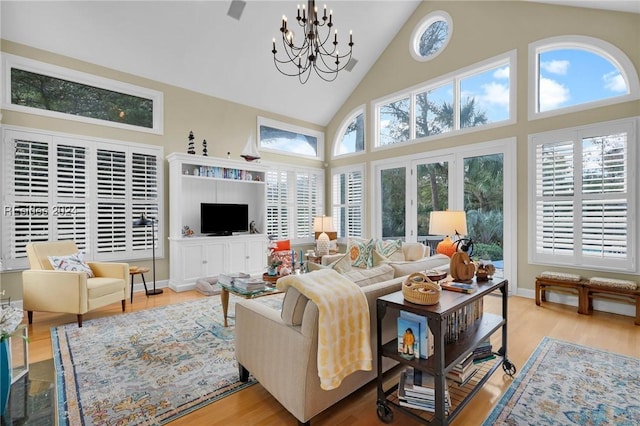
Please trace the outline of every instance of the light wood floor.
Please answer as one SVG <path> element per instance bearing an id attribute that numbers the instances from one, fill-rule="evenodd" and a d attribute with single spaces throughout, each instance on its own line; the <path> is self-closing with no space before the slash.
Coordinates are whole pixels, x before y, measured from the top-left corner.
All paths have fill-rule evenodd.
<path id="1" fill-rule="evenodd" d="M 520 370 L 543 337 L 547 336 L 634 357 L 640 358 L 640 326 L 635 326 L 631 317 L 596 312 L 588 316 L 577 314 L 577 308 L 550 303 L 537 307 L 533 300 L 520 297 L 510 297 L 509 301 L 508 324 L 508 357 Z M 249 425 L 296 425 L 297 421 L 261 386 L 257 384 L 198 410 L 171 423 L 172 426 Z M 376 387 L 374 381 L 311 420 L 312 425 L 382 425 L 376 414 Z M 512 380 L 499 368 L 475 397 L 456 419 L 453 425 L 462 426 L 481 424 Z M 52 358 L 50 327 L 75 321 L 75 315 L 66 315 L 34 312 L 34 325 L 29 327 L 30 344 L 29 355 L 31 363 Z M 133 304 L 127 303 L 127 312 L 135 311 L 205 297 L 194 291 L 177 293 L 166 289 L 162 295 L 147 297 L 142 293 L 135 294 Z M 86 320 L 120 313 L 120 303 L 84 315 Z M 500 297 L 486 297 L 485 309 L 490 312 L 500 313 Z M 398 412 L 394 412 L 394 425 L 414 425 L 418 423 Z M 397 369 L 390 371 L 391 376 L 398 373 Z"/>

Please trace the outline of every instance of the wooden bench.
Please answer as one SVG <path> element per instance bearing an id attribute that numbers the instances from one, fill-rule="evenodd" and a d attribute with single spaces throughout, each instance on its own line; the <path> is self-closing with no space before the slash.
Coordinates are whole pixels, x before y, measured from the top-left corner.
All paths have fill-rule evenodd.
<path id="1" fill-rule="evenodd" d="M 585 313 L 586 308 L 583 307 L 584 299 L 586 294 L 584 291 L 584 285 L 588 281 L 577 275 L 547 272 L 544 272 L 536 278 L 535 285 L 535 301 L 537 306 L 546 301 L 546 292 L 548 288 L 564 293 L 575 294 L 578 298 L 578 313 Z"/>
<path id="2" fill-rule="evenodd" d="M 603 298 L 616 301 L 626 301 L 635 304 L 635 325 L 640 325 L 640 289 L 635 282 L 623 280 L 615 280 L 596 277 L 585 283 L 582 290 L 583 294 L 582 299 L 583 303 L 579 307 L 579 312 L 583 314 L 590 314 L 593 309 L 593 301 L 594 297 Z"/>

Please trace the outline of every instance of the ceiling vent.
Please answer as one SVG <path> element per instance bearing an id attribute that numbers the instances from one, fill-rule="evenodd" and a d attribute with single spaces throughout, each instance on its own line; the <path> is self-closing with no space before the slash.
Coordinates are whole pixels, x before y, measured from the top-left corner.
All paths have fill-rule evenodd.
<path id="1" fill-rule="evenodd" d="M 227 15 L 237 20 L 240 20 L 242 14 L 245 6 L 246 5 L 246 1 L 238 0 L 232 0 Z"/>
<path id="2" fill-rule="evenodd" d="M 349 61 L 345 67 L 345 70 L 349 72 L 351 72 L 356 65 L 358 61 L 358 60 L 352 57 Z"/>

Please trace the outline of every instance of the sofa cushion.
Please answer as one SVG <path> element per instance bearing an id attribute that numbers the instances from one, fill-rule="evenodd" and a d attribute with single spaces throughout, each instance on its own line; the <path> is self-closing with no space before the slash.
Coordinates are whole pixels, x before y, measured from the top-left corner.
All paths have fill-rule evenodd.
<path id="1" fill-rule="evenodd" d="M 428 246 L 426 246 L 421 243 L 413 242 L 415 243 L 403 243 L 402 248 L 404 255 L 404 259 L 401 260 L 413 261 L 422 259 L 426 257 L 430 254 Z"/>
<path id="2" fill-rule="evenodd" d="M 328 265 L 329 268 L 336 270 L 336 272 L 343 274 L 352 270 L 352 266 L 350 256 L 346 253 L 335 261 Z"/>
<path id="3" fill-rule="evenodd" d="M 373 284 L 389 280 L 394 278 L 394 270 L 389 264 L 381 264 L 381 265 L 367 269 L 355 268 L 349 272 L 343 273 L 342 275 L 352 281 L 360 287 L 364 287 Z"/>
<path id="4" fill-rule="evenodd" d="M 84 256 L 82 252 L 78 252 L 70 255 L 62 256 L 47 256 L 54 270 L 71 271 L 85 272 L 88 278 L 94 277 L 94 274 L 89 265 L 85 263 Z"/>
<path id="5" fill-rule="evenodd" d="M 373 260 L 371 254 L 373 248 L 372 239 L 349 238 L 349 246 L 347 252 L 350 258 L 352 266 L 363 268 L 369 268 L 373 266 Z"/>
<path id="6" fill-rule="evenodd" d="M 387 263 L 394 269 L 394 277 L 399 277 L 408 275 L 414 272 L 423 272 L 432 269 L 436 269 L 445 272 L 449 271 L 450 263 L 450 259 L 447 255 L 437 254 L 436 255 L 427 257 L 414 261 L 403 261 L 391 262 Z"/>
<path id="7" fill-rule="evenodd" d="M 302 324 L 303 315 L 308 301 L 309 299 L 303 295 L 294 287 L 288 287 L 285 294 L 282 305 L 281 318 L 287 324 L 294 326 Z"/>
<path id="8" fill-rule="evenodd" d="M 107 277 L 98 277 L 94 278 L 88 278 L 87 283 L 88 299 L 91 300 L 116 293 L 121 291 L 124 296 L 124 288 L 126 288 L 126 283 L 122 279 Z"/>

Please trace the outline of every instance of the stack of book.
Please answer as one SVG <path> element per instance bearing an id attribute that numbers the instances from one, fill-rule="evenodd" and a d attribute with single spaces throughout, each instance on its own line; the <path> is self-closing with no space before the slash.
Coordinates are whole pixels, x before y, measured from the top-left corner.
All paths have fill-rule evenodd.
<path id="1" fill-rule="evenodd" d="M 478 363 L 490 360 L 495 358 L 495 354 L 493 354 L 491 342 L 488 339 L 482 342 L 481 342 L 479 346 L 474 349 L 473 352 L 474 363 Z"/>
<path id="2" fill-rule="evenodd" d="M 463 384 L 477 372 L 479 367 L 473 362 L 474 360 L 473 352 L 470 352 L 462 361 L 457 364 L 447 373 L 446 377 L 460 384 Z"/>
<path id="3" fill-rule="evenodd" d="M 434 377 L 411 367 L 407 367 L 400 375 L 398 390 L 398 394 L 399 404 L 402 406 L 431 412 L 435 412 L 435 390 Z M 445 390 L 445 414 L 448 414 L 450 410 L 450 397 L 447 382 L 447 387 Z"/>
<path id="4" fill-rule="evenodd" d="M 240 277 L 233 280 L 233 286 L 238 289 L 245 292 L 252 292 L 262 290 L 266 288 L 266 284 L 263 280 L 258 278 L 244 277 Z"/>

